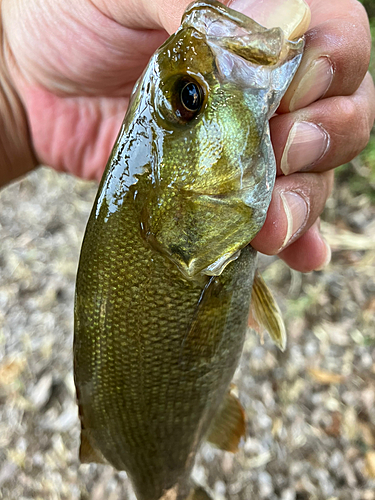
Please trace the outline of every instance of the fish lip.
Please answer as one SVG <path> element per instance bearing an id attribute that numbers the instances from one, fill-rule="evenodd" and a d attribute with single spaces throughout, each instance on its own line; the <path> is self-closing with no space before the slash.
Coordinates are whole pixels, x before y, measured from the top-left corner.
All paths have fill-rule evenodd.
<path id="1" fill-rule="evenodd" d="M 277 27 L 268 29 L 247 16 L 232 9 L 214 0 L 202 0 L 189 4 L 182 17 L 181 29 L 192 28 L 206 37 L 207 41 L 212 48 L 216 45 L 222 49 L 228 50 L 234 54 L 239 56 L 257 67 L 276 67 L 281 66 L 288 60 L 303 52 L 305 41 L 303 36 L 295 40 L 288 40 L 283 30 Z"/>

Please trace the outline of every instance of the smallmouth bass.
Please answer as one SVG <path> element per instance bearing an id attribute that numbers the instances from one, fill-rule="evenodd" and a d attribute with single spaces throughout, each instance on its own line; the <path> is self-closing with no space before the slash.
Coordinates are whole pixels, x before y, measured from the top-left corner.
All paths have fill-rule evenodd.
<path id="1" fill-rule="evenodd" d="M 134 90 L 120 133 L 108 162 L 88 224 L 82 248 L 76 287 L 74 358 L 76 387 L 82 427 L 80 457 L 82 462 L 108 462 L 118 469 L 127 471 L 139 500 L 181 500 L 201 498 L 205 492 L 192 490 L 189 478 L 199 446 L 205 438 L 224 450 L 235 451 L 245 431 L 244 413 L 238 400 L 230 391 L 230 384 L 241 354 L 246 332 L 251 298 L 258 320 L 264 323 L 281 349 L 285 344 L 285 332 L 276 306 L 264 283 L 256 272 L 256 252 L 248 245 L 263 225 L 271 198 L 276 170 L 268 124 L 298 67 L 303 51 L 303 39 L 293 42 L 286 40 L 281 28 L 265 29 L 252 20 L 212 0 L 204 0 L 191 5 L 184 14 L 181 27 L 154 54 Z"/>

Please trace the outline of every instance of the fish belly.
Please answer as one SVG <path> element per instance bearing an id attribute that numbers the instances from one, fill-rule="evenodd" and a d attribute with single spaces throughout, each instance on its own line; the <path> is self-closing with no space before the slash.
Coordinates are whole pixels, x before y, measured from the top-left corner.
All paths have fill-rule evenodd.
<path id="1" fill-rule="evenodd" d="M 189 282 L 168 260 L 144 245 L 134 209 L 130 200 L 128 209 L 108 215 L 105 210 L 99 210 L 99 215 L 91 216 L 82 250 L 76 293 L 74 357 L 76 382 L 82 425 L 92 447 L 99 450 L 115 468 L 128 471 L 139 500 L 157 500 L 168 490 L 187 481 L 198 449 L 227 391 L 241 353 L 245 335 L 255 264 L 255 251 L 249 247 L 242 250 L 240 257 L 229 265 L 220 276 L 207 278 L 204 283 Z"/>

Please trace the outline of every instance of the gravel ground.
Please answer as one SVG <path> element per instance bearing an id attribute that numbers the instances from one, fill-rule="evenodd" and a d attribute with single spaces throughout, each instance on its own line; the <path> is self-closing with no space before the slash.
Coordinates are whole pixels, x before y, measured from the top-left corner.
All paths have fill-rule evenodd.
<path id="1" fill-rule="evenodd" d="M 209 487 L 217 500 L 302 500 L 306 499 L 375 500 L 375 211 L 374 196 L 352 195 L 347 180 L 343 176 L 326 210 L 323 229 L 334 250 L 332 263 L 324 271 L 303 275 L 290 271 L 279 259 L 261 258 L 264 276 L 277 297 L 286 319 L 288 331 L 288 346 L 286 352 L 280 353 L 265 336 L 264 340 L 249 331 L 241 366 L 235 378 L 248 420 L 248 436 L 238 455 L 219 452 L 205 444 L 194 472 L 196 480 Z M 117 473 L 110 466 L 78 465 L 79 427 L 72 374 L 72 314 L 75 275 L 83 232 L 97 186 L 43 168 L 0 191 L 0 498 L 8 500 L 131 500 L 135 499 L 125 473 Z M 355 164 L 345 172 L 366 177 L 365 167 Z"/>

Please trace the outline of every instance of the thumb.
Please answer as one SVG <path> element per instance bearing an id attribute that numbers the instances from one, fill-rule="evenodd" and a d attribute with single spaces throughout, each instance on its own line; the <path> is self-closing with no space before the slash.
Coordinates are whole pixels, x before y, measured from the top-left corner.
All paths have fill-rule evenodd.
<path id="1" fill-rule="evenodd" d="M 182 15 L 191 1 L 187 0 L 160 0 L 152 1 L 148 0 L 121 2 L 117 0 L 95 0 L 97 7 L 120 24 L 129 28 L 140 29 L 164 29 L 170 34 L 176 31 L 180 24 Z M 282 28 L 290 39 L 301 35 L 307 30 L 310 20 L 310 10 L 304 0 L 223 0 L 222 3 L 252 18 L 259 23 L 268 28 L 277 26 Z"/>

